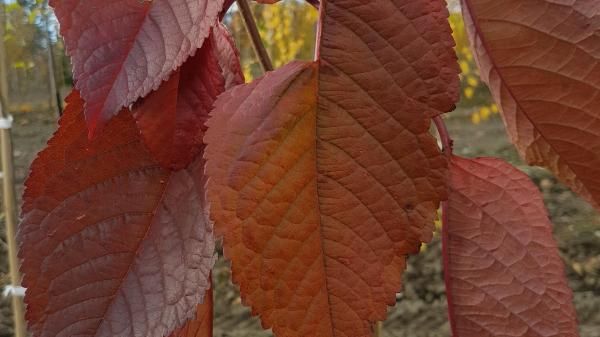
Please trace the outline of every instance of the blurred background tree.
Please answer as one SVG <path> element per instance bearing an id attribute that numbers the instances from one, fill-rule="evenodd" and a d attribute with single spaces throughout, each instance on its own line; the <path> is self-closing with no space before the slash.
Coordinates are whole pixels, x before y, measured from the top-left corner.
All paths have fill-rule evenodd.
<path id="1" fill-rule="evenodd" d="M 306 60 L 312 60 L 314 56 L 315 35 L 318 16 L 318 11 L 303 0 L 285 0 L 272 5 L 265 6 L 252 2 L 251 7 L 256 19 L 258 27 L 267 50 L 272 59 L 274 67 L 279 67 L 295 59 Z M 242 64 L 247 81 L 262 75 L 262 70 L 254 54 L 250 40 L 247 35 L 242 18 L 235 4 L 225 18 L 226 25 L 230 28 L 241 54 Z"/>
<path id="2" fill-rule="evenodd" d="M 450 15 L 450 24 L 456 44 L 455 49 L 459 60 L 459 64 L 462 72 L 460 76 L 461 84 L 461 99 L 458 107 L 469 111 L 471 115 L 471 119 L 474 124 L 478 124 L 489 119 L 493 115 L 498 114 L 499 111 L 497 105 L 493 103 L 490 93 L 486 85 L 481 81 L 479 71 L 470 48 L 467 34 L 461 14 L 457 11 L 453 11 Z"/>
<path id="3" fill-rule="evenodd" d="M 7 77 L 10 109 L 26 111 L 36 108 L 51 108 L 56 109 L 62 100 L 56 96 L 65 97 L 57 92 L 68 90 L 71 80 L 69 61 L 65 54 L 62 40 L 57 37 L 58 30 L 56 21 L 47 5 L 47 0 L 2 0 L 0 4 L 3 14 L 0 18 L 0 23 L 4 28 L 3 40 L 5 48 L 6 57 L 5 62 L 7 73 L 1 75 Z"/>

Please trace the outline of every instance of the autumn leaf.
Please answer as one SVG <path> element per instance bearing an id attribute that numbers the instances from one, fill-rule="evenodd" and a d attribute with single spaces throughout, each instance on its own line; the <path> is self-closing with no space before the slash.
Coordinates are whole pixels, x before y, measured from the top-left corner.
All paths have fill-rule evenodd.
<path id="1" fill-rule="evenodd" d="M 277 336 L 369 336 L 372 332 L 372 323 L 385 318 L 387 306 L 394 304 L 407 254 L 417 252 L 421 243 L 431 238 L 435 211 L 446 194 L 446 161 L 429 132 L 430 117 L 452 109 L 458 93 L 458 71 L 443 1 L 378 1 L 374 12 L 368 4 L 354 1 L 326 1 L 320 46 L 320 59 L 314 63 L 293 62 L 250 84 L 239 86 L 219 96 L 205 135 L 208 183 L 207 192 L 212 217 L 219 233 L 224 235 L 224 252 L 232 261 L 232 278 L 239 285 L 243 300 Z"/>
<path id="2" fill-rule="evenodd" d="M 24 286 L 28 288 L 25 299 L 30 330 L 35 337 L 132 337 L 136 336 L 163 337 L 192 317 L 209 284 L 207 278 L 214 261 L 214 244 L 211 225 L 205 219 L 203 207 L 203 160 L 199 159 L 184 170 L 174 171 L 162 169 L 145 150 L 131 114 L 125 110 L 107 124 L 104 132 L 93 140 L 88 140 L 83 113 L 83 101 L 76 90 L 67 99 L 68 104 L 58 130 L 34 162 L 26 186 L 19 236 Z"/>
<path id="3" fill-rule="evenodd" d="M 572 294 L 566 280 L 562 261 L 552 234 L 552 227 L 539 192 L 527 176 L 507 163 L 495 158 L 468 159 L 453 157 L 450 166 L 450 191 L 443 229 L 444 265 L 450 317 L 453 335 L 462 337 L 509 336 L 530 336 L 559 337 L 578 336 L 576 317 L 572 302 Z"/>
<path id="4" fill-rule="evenodd" d="M 132 110 L 145 143 L 151 153 L 163 167 L 173 169 L 180 169 L 185 167 L 195 159 L 202 150 L 204 146 L 202 139 L 206 129 L 204 125 L 212 108 L 217 96 L 227 88 L 244 82 L 243 76 L 237 55 L 237 51 L 225 27 L 218 23 L 211 34 L 202 47 L 194 56 L 190 58 L 165 82 L 158 89 L 136 103 Z"/>
<path id="5" fill-rule="evenodd" d="M 500 105 L 507 130 L 513 143 L 529 164 L 546 166 L 565 183 L 595 206 L 600 209 L 600 139 L 598 135 L 600 130 L 600 48 L 600 7 L 595 0 L 560 2 L 545 0 L 522 1 L 518 0 L 497 1 L 491 0 L 463 0 L 463 11 L 466 24 L 483 79 L 489 84 L 496 102 Z"/>
<path id="6" fill-rule="evenodd" d="M 189 321 L 181 328 L 174 331 L 169 337 L 213 337 L 213 294 L 212 281 L 211 286 L 206 293 L 204 303 L 198 305 L 195 317 Z"/>
<path id="7" fill-rule="evenodd" d="M 222 8 L 223 0 L 160 0 L 150 1 L 128 0 L 50 0 L 60 24 L 61 31 L 68 52 L 72 59 L 76 87 L 80 90 L 85 103 L 85 112 L 87 125 L 91 136 L 123 107 L 128 106 L 154 89 L 202 45 Z"/>
<path id="8" fill-rule="evenodd" d="M 220 68 L 225 80 L 225 89 L 228 89 L 234 86 L 245 82 L 244 76 L 240 62 L 240 55 L 232 35 L 223 24 L 218 24 L 213 28 L 213 32 L 211 36 L 211 42 L 215 49 Z"/>

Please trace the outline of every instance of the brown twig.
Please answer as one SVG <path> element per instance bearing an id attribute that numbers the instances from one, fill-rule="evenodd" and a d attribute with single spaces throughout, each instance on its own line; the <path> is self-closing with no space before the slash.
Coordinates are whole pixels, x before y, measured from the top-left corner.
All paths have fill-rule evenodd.
<path id="1" fill-rule="evenodd" d="M 237 0 L 238 6 L 242 15 L 245 25 L 247 31 L 251 39 L 253 47 L 259 60 L 262 67 L 265 72 L 273 70 L 273 66 L 270 58 L 265 48 L 263 43 L 251 10 L 247 0 Z"/>

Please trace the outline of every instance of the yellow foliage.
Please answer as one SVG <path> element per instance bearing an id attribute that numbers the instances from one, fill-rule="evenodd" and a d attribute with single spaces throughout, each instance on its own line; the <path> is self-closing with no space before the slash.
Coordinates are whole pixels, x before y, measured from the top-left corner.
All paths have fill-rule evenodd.
<path id="1" fill-rule="evenodd" d="M 318 11 L 304 1 L 294 0 L 284 0 L 270 6 L 253 3 L 252 8 L 262 38 L 275 67 L 279 67 L 295 59 L 311 60 L 314 56 L 314 47 L 318 16 Z M 461 78 L 462 93 L 461 105 L 473 111 L 471 121 L 476 124 L 485 121 L 498 112 L 498 107 L 491 103 L 489 92 L 487 88 L 480 78 L 479 72 L 470 48 L 465 26 L 460 13 L 452 13 L 449 20 L 456 44 L 456 51 L 462 73 Z M 262 75 L 262 69 L 258 63 L 239 12 L 233 10 L 226 19 L 240 51 L 244 73 L 248 81 Z"/>
<path id="2" fill-rule="evenodd" d="M 467 107 L 473 107 L 471 116 L 471 120 L 474 124 L 478 124 L 489 119 L 494 114 L 498 113 L 498 107 L 492 103 L 488 89 L 482 81 L 470 47 L 462 16 L 458 13 L 452 13 L 450 16 L 450 24 L 456 44 L 456 50 L 462 74 L 460 75 L 462 91 L 461 104 Z"/>
<path id="3" fill-rule="evenodd" d="M 318 15 L 318 11 L 304 1 L 288 0 L 269 5 L 253 4 L 252 8 L 262 39 L 275 67 L 279 67 L 295 59 L 311 60 L 314 56 L 314 47 Z M 240 50 L 243 68 L 247 81 L 263 74 L 261 70 L 249 40 L 239 12 L 234 11 L 226 21 L 231 29 Z"/>
<path id="4" fill-rule="evenodd" d="M 466 75 L 470 73 L 471 69 L 471 65 L 465 60 L 460 60 L 459 63 L 461 69 L 462 75 Z"/>
<path id="5" fill-rule="evenodd" d="M 479 113 L 482 119 L 485 120 L 489 118 L 490 117 L 491 109 L 489 107 L 485 106 L 479 110 Z"/>
<path id="6" fill-rule="evenodd" d="M 479 84 L 479 79 L 477 77 L 469 76 L 467 79 L 467 84 L 472 87 L 477 87 Z"/>
<path id="7" fill-rule="evenodd" d="M 475 90 L 473 87 L 472 87 L 469 86 L 464 88 L 463 93 L 466 98 L 469 99 L 473 98 Z"/>

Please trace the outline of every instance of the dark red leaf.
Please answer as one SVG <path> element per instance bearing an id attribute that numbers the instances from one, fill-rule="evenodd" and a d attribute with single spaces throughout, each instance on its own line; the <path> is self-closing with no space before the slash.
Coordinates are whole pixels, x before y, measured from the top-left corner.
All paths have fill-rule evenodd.
<path id="1" fill-rule="evenodd" d="M 205 219 L 203 207 L 203 160 L 197 160 L 184 170 L 174 172 L 161 168 L 145 150 L 133 118 L 128 111 L 123 111 L 108 123 L 103 133 L 90 142 L 87 137 L 83 112 L 83 101 L 76 90 L 67 99 L 68 104 L 58 130 L 32 165 L 32 171 L 27 181 L 19 235 L 24 283 L 26 288 L 27 318 L 34 337 L 163 337 L 191 317 L 209 285 L 207 278 L 213 263 L 214 244 L 211 226 Z"/>
<path id="2" fill-rule="evenodd" d="M 540 193 L 527 176 L 507 163 L 495 158 L 466 159 L 455 157 L 451 161 L 450 191 L 443 230 L 445 270 L 450 317 L 454 336 L 459 337 L 511 336 L 518 337 L 566 337 L 578 335 L 576 317 L 572 302 L 572 294 L 566 280 L 562 261 L 552 234 L 552 226 L 548 218 Z"/>
<path id="3" fill-rule="evenodd" d="M 129 0 L 53 0 L 49 3 L 55 8 L 68 53 L 72 56 L 73 69 L 76 85 L 85 101 L 85 109 L 86 121 L 91 135 L 123 107 L 128 106 L 154 89 L 202 45 L 222 8 L 223 0 L 157 0 L 151 1 Z"/>
<path id="4" fill-rule="evenodd" d="M 244 82 L 237 52 L 229 34 L 223 24 L 218 24 L 204 44 L 193 57 L 189 58 L 173 75 L 156 90 L 135 104 L 132 110 L 145 143 L 151 153 L 164 168 L 180 169 L 185 167 L 196 158 L 203 148 L 202 139 L 206 130 L 204 125 L 216 99 L 226 88 Z"/>
<path id="5" fill-rule="evenodd" d="M 228 89 L 234 86 L 245 82 L 244 74 L 243 73 L 240 62 L 240 55 L 232 35 L 228 31 L 226 27 L 221 23 L 214 27 L 211 37 L 212 42 L 215 47 L 218 61 L 225 79 L 225 88 Z"/>

